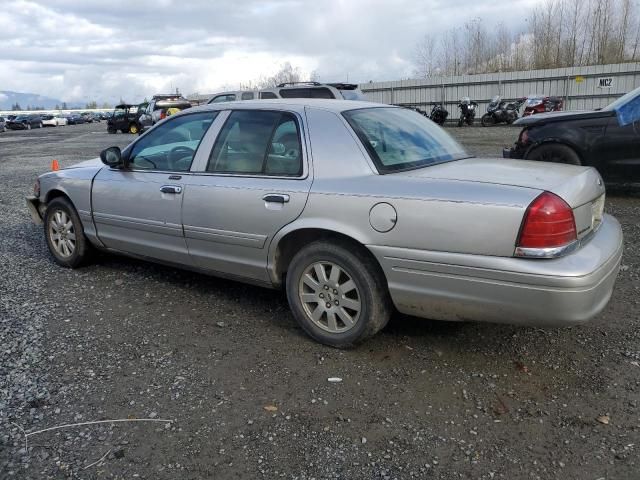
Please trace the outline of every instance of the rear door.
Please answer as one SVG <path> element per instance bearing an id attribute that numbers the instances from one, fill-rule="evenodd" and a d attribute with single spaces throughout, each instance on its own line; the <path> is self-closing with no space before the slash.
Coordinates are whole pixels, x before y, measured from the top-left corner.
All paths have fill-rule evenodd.
<path id="1" fill-rule="evenodd" d="M 108 247 L 129 253 L 180 264 L 191 265 L 191 258 L 188 254 L 182 228 L 181 214 L 186 178 L 201 141 L 218 112 L 200 112 L 175 117 L 142 137 L 123 153 L 129 157 L 128 169 L 102 169 L 95 178 L 92 190 L 92 209 L 98 237 Z"/>
<path id="2" fill-rule="evenodd" d="M 192 167 L 192 174 L 186 180 L 183 208 L 183 224 L 187 245 L 194 264 L 221 273 L 265 282 L 269 281 L 266 267 L 269 244 L 276 232 L 299 216 L 305 206 L 312 181 L 309 168 L 302 116 L 295 112 L 272 110 L 235 110 L 222 112 L 220 120 L 224 122 L 212 143 L 209 155 L 202 158 L 202 164 Z"/>

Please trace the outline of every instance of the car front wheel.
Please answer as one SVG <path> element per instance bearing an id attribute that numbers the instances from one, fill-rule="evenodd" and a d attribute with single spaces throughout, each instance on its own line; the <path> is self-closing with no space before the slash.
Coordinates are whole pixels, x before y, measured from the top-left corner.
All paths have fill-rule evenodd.
<path id="1" fill-rule="evenodd" d="M 47 207 L 44 219 L 45 236 L 49 250 L 56 262 L 62 266 L 69 268 L 75 268 L 81 265 L 89 257 L 92 247 L 84 235 L 80 219 L 75 209 L 67 199 L 59 197 L 51 201 Z"/>
<path id="2" fill-rule="evenodd" d="M 293 258 L 287 272 L 286 285 L 287 297 L 294 316 L 301 327 L 313 338 L 321 343 L 339 348 L 348 348 L 374 335 L 384 327 L 390 318 L 391 304 L 384 275 L 376 262 L 362 251 L 349 245 L 327 241 L 317 241 L 301 249 Z"/>

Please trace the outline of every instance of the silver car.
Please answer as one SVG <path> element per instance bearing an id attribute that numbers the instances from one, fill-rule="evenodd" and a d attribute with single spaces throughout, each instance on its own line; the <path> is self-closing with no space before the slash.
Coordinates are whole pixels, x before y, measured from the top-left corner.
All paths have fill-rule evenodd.
<path id="1" fill-rule="evenodd" d="M 246 101 L 207 105 L 181 112 L 156 125 L 122 151 L 116 146 L 103 151 L 100 158 L 40 176 L 27 203 L 35 221 L 43 222 L 46 241 L 57 264 L 74 268 L 88 260 L 93 249 L 114 252 L 275 288 L 285 289 L 294 317 L 312 338 L 329 345 L 346 348 L 382 330 L 394 310 L 429 319 L 544 325 L 576 325 L 592 319 L 606 306 L 614 285 L 622 253 L 622 231 L 616 219 L 603 213 L 605 193 L 601 178 L 593 168 L 487 158 L 473 158 L 442 129 L 424 117 L 407 109 L 362 102 L 330 100 L 291 99 Z"/>

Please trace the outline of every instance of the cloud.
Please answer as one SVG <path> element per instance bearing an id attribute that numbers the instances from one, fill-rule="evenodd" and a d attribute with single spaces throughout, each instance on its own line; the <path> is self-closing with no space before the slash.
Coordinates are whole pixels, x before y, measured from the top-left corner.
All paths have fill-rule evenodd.
<path id="1" fill-rule="evenodd" d="M 233 85 L 272 75 L 285 60 L 307 72 L 315 70 L 323 81 L 362 81 L 405 78 L 412 73 L 411 57 L 415 43 L 426 32 L 437 34 L 475 16 L 484 17 L 489 25 L 497 20 L 518 23 L 522 14 L 535 0 L 512 0 L 506 12 L 503 1 L 447 0 L 323 0 L 254 0 L 234 1 L 120 0 L 100 1 L 54 0 L 40 1 L 16 0 L 4 4 L 0 14 L 0 59 L 4 68 L 0 70 L 0 84 L 4 89 L 44 93 L 70 102 L 127 100 L 134 102 L 158 92 L 179 87 L 184 93 L 213 92 L 227 85 Z"/>

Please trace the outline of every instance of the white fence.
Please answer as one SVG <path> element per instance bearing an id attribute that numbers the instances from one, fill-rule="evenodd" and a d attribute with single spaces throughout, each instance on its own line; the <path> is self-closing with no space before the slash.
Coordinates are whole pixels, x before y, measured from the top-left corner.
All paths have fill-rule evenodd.
<path id="1" fill-rule="evenodd" d="M 475 75 L 445 76 L 422 79 L 369 83 L 361 84 L 360 88 L 369 100 L 381 103 L 414 106 L 430 111 L 432 105 L 442 103 L 449 112 L 449 118 L 456 118 L 460 115 L 457 106 L 461 97 L 467 96 L 479 103 L 480 113 L 484 113 L 489 100 L 495 95 L 502 95 L 503 99 L 512 100 L 534 94 L 554 95 L 564 98 L 565 102 L 564 110 L 577 110 L 601 108 L 625 93 L 640 86 L 640 61 L 635 63 L 619 64 L 499 73 Z"/>

